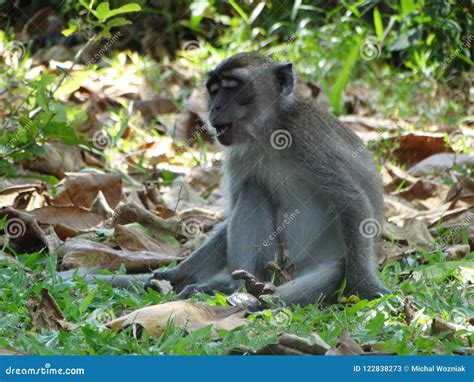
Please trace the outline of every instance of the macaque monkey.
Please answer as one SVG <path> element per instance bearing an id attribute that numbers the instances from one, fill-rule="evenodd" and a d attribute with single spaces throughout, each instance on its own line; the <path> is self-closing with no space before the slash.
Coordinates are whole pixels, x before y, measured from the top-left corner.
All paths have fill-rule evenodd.
<path id="1" fill-rule="evenodd" d="M 206 85 L 209 96 L 209 123 L 215 130 L 217 141 L 225 147 L 225 158 L 223 168 L 223 181 L 228 201 L 225 221 L 219 225 L 202 246 L 185 261 L 173 269 L 156 272 L 152 279 L 165 279 L 171 282 L 180 297 L 185 298 L 198 291 L 210 293 L 214 291 L 233 293 L 243 285 L 243 281 L 234 279 L 232 273 L 246 271 L 259 280 L 269 282 L 274 272 L 269 265 L 283 249 L 287 255 L 286 262 L 289 277 L 274 288 L 274 294 L 287 304 L 310 304 L 323 299 L 331 299 L 346 279 L 345 293 L 371 299 L 390 292 L 378 278 L 375 263 L 375 236 L 380 233 L 384 210 L 382 190 L 374 164 L 362 141 L 336 118 L 306 98 L 300 97 L 294 87 L 295 79 L 291 63 L 276 63 L 256 53 L 239 53 L 225 60 L 207 75 Z"/>

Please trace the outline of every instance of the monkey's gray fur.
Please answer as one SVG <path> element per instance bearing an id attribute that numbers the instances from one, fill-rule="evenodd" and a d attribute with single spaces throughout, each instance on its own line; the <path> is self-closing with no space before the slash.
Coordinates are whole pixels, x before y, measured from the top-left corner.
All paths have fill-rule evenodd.
<path id="1" fill-rule="evenodd" d="M 288 252 L 288 262 L 293 268 L 292 279 L 276 287 L 276 294 L 288 304 L 308 304 L 333 296 L 345 277 L 347 282 L 345 293 L 370 298 L 389 292 L 379 280 L 375 266 L 374 237 L 361 231 L 364 223 L 377 225 L 379 230 L 383 221 L 383 195 L 374 164 L 362 141 L 336 118 L 310 101 L 295 94 L 292 64 L 277 64 L 255 53 L 239 53 L 225 60 L 214 70 L 209 73 L 206 84 L 210 98 L 209 121 L 216 130 L 217 140 L 226 147 L 223 174 L 228 201 L 226 219 L 191 257 L 173 269 L 156 273 L 153 278 L 169 280 L 183 299 L 196 291 L 232 293 L 242 286 L 242 281 L 231 278 L 232 271 L 243 269 L 253 274 L 261 281 L 270 281 L 272 273 L 268 266 L 282 245 Z M 288 223 L 289 215 L 294 218 Z"/>

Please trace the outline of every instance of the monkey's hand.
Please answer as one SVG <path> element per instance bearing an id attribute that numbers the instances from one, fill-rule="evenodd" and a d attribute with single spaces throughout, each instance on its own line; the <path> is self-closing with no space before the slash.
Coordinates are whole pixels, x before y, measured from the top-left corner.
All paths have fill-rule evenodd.
<path id="1" fill-rule="evenodd" d="M 259 282 L 254 275 L 247 271 L 243 270 L 237 270 L 231 273 L 234 280 L 244 280 L 246 289 L 248 293 L 255 297 L 261 302 L 262 308 L 268 305 L 269 301 L 274 301 L 279 299 L 276 293 L 276 289 L 275 285 L 271 283 L 267 283 Z"/>
<path id="2" fill-rule="evenodd" d="M 179 281 L 177 277 L 177 272 L 173 270 L 165 270 L 163 271 L 155 272 L 153 276 L 148 279 L 145 283 L 144 288 L 146 290 L 149 288 L 159 292 L 161 291 L 161 283 L 157 282 L 162 280 L 169 281 L 174 288 Z"/>

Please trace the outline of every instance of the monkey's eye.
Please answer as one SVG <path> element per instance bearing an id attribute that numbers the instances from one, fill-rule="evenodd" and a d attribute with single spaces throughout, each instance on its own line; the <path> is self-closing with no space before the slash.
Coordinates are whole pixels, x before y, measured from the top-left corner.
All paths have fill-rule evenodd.
<path id="1" fill-rule="evenodd" d="M 213 94 L 217 93 L 217 92 L 219 88 L 219 84 L 216 82 L 215 82 L 210 85 L 208 91 L 209 89 L 209 93 Z"/>
<path id="2" fill-rule="evenodd" d="M 237 80 L 231 79 L 223 79 L 222 82 L 222 87 L 227 89 L 231 89 L 235 88 L 239 86 L 239 82 Z"/>

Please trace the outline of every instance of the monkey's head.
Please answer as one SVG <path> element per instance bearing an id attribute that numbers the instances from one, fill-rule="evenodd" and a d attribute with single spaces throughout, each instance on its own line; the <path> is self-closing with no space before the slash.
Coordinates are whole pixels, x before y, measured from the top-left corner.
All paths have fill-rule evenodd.
<path id="1" fill-rule="evenodd" d="M 218 141 L 225 146 L 238 143 L 244 143 L 256 140 L 259 135 L 258 129 L 263 129 L 264 125 L 272 122 L 271 118 L 275 115 L 274 111 L 278 106 L 280 101 L 292 94 L 294 79 L 291 63 L 279 64 L 265 57 L 255 53 L 239 53 L 228 58 L 207 74 L 206 85 L 209 96 L 209 122 L 215 128 Z"/>

